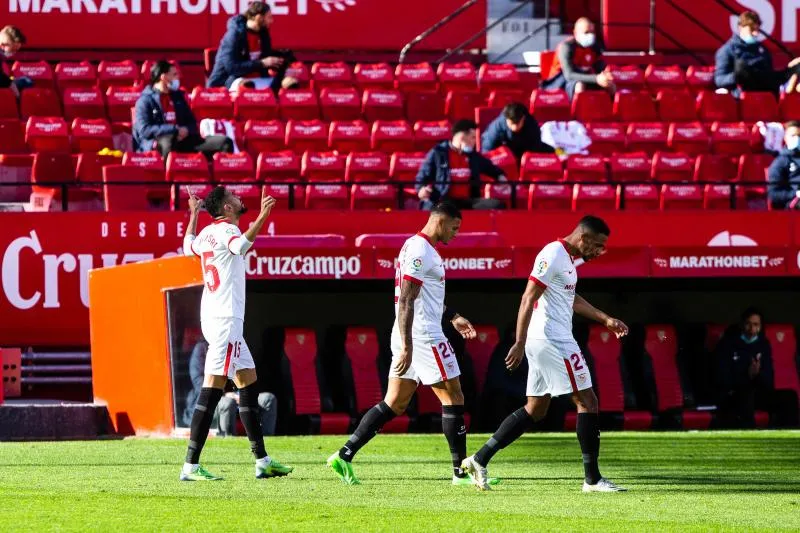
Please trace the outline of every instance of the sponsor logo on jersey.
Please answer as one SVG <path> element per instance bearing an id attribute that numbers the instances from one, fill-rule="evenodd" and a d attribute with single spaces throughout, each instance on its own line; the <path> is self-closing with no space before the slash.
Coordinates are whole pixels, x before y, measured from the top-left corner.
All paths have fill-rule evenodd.
<path id="1" fill-rule="evenodd" d="M 548 264 L 546 260 L 540 260 L 536 268 L 536 273 L 537 275 L 541 275 L 545 273 L 548 267 Z"/>
<path id="2" fill-rule="evenodd" d="M 420 258 L 414 258 L 411 263 L 411 268 L 416 272 L 420 271 L 422 268 L 423 264 L 423 260 Z"/>

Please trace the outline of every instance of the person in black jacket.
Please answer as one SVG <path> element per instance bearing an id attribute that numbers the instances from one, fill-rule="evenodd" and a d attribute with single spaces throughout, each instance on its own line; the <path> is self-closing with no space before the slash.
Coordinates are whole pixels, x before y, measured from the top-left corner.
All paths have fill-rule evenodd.
<path id="1" fill-rule="evenodd" d="M 33 81 L 27 77 L 21 77 L 14 79 L 7 74 L 3 64 L 12 58 L 26 43 L 26 38 L 20 29 L 12 25 L 4 26 L 0 32 L 0 51 L 3 55 L 0 59 L 0 88 L 10 88 L 15 94 L 18 97 L 21 90 L 33 86 Z M 8 71 L 12 70 L 8 67 Z"/>
<path id="2" fill-rule="evenodd" d="M 768 173 L 768 196 L 773 208 L 778 209 L 795 209 L 800 208 L 800 121 L 791 121 L 785 124 L 785 135 L 784 139 L 786 147 L 769 166 Z"/>
<path id="3" fill-rule="evenodd" d="M 269 27 L 274 23 L 270 5 L 265 2 L 257 1 L 250 4 L 244 14 L 229 18 L 227 30 L 221 41 L 217 52 L 213 69 L 207 83 L 208 87 L 231 87 L 237 79 L 244 78 L 260 79 L 263 83 L 267 83 L 277 93 L 282 87 L 289 88 L 297 86 L 297 80 L 285 76 L 287 68 L 296 59 L 290 50 L 273 50 Z M 256 86 L 260 88 L 261 83 L 257 82 Z"/>
<path id="4" fill-rule="evenodd" d="M 503 203 L 495 199 L 485 199 L 481 197 L 481 176 L 488 176 L 498 181 L 508 181 L 503 172 L 482 154 L 474 152 L 477 141 L 476 132 L 477 126 L 475 122 L 470 120 L 459 120 L 453 125 L 451 141 L 442 141 L 429 151 L 416 177 L 416 189 L 420 202 L 420 209 L 428 210 L 445 198 L 461 208 L 488 209 L 498 209 L 503 207 Z"/>
<path id="5" fill-rule="evenodd" d="M 717 372 L 716 377 L 720 396 L 719 403 L 721 424 L 725 427 L 755 427 L 754 415 L 756 407 L 768 407 L 771 403 L 771 397 L 774 381 L 771 345 L 762 333 L 762 314 L 752 306 L 743 313 L 740 327 L 729 329 L 717 345 Z"/>
<path id="6" fill-rule="evenodd" d="M 184 93 L 180 88 L 177 70 L 173 64 L 164 60 L 155 63 L 151 70 L 151 84 L 144 89 L 135 106 L 135 121 L 133 127 L 133 135 L 134 145 L 137 151 L 144 152 L 158 150 L 165 159 L 171 151 L 190 153 L 201 152 L 210 158 L 217 152 L 233 152 L 232 140 L 224 136 L 210 136 L 204 139 L 200 136 L 196 119 L 189 106 Z"/>
<path id="7" fill-rule="evenodd" d="M 508 103 L 500 115 L 488 125 L 481 137 L 481 151 L 485 153 L 505 145 L 514 153 L 518 162 L 526 152 L 554 153 L 554 148 L 542 142 L 540 129 L 536 120 L 521 103 Z"/>

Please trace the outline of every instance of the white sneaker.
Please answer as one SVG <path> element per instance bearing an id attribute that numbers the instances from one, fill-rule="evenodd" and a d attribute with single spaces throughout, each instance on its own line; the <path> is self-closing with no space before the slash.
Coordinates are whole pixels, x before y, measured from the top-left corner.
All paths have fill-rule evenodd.
<path id="1" fill-rule="evenodd" d="M 484 491 L 491 490 L 488 476 L 487 469 L 476 462 L 474 456 L 470 456 L 462 461 L 461 469 L 469 474 L 473 481 L 473 483 L 479 490 Z"/>
<path id="2" fill-rule="evenodd" d="M 612 482 L 602 477 L 597 484 L 591 485 L 584 481 L 583 488 L 583 492 L 623 492 L 627 491 L 627 489 L 616 485 Z"/>

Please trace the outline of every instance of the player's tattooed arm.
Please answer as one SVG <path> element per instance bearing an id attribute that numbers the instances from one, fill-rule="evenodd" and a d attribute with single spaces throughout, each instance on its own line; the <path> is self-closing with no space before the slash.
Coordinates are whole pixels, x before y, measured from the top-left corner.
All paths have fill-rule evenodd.
<path id="1" fill-rule="evenodd" d="M 421 290 L 421 284 L 404 279 L 401 284 L 400 294 L 398 300 L 398 322 L 403 348 L 401 355 L 396 364 L 397 374 L 402 375 L 407 371 L 411 363 L 411 356 L 413 349 L 412 335 L 415 301 L 419 295 Z"/>
<path id="2" fill-rule="evenodd" d="M 506 365 L 509 370 L 513 370 L 517 368 L 521 362 L 524 355 L 524 349 L 527 332 L 531 319 L 535 303 L 545 291 L 545 287 L 538 283 L 530 279 L 522 298 L 518 314 L 516 329 L 516 339 L 515 343 L 510 350 L 505 360 Z"/>
<path id="3" fill-rule="evenodd" d="M 576 294 L 573 305 L 574 312 L 586 318 L 603 324 L 619 338 L 628 334 L 628 326 L 623 322 L 615 318 L 611 317 L 602 311 L 593 306 L 581 296 Z"/>

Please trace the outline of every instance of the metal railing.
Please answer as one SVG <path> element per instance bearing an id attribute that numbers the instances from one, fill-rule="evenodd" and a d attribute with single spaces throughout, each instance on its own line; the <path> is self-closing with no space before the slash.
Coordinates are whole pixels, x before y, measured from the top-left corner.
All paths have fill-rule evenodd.
<path id="1" fill-rule="evenodd" d="M 464 4 L 454 11 L 441 19 L 433 25 L 418 35 L 403 47 L 397 61 L 402 64 L 410 50 L 431 35 L 455 19 L 470 8 L 478 3 L 478 0 L 467 0 Z"/>

